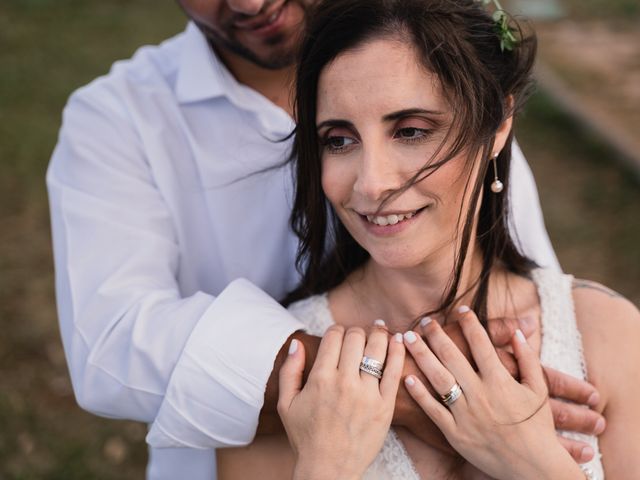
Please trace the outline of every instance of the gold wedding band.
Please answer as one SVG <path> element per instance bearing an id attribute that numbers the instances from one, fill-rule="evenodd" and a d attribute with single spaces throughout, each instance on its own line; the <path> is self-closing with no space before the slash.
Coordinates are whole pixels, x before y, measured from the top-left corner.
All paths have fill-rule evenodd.
<path id="1" fill-rule="evenodd" d="M 445 395 L 441 395 L 441 400 L 448 408 L 459 399 L 463 392 L 461 386 L 456 382 L 451 388 Z"/>

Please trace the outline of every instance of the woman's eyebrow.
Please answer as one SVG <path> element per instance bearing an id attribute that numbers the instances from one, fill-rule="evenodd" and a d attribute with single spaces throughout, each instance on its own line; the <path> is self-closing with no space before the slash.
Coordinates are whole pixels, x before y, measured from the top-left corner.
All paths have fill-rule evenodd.
<path id="1" fill-rule="evenodd" d="M 428 115 L 437 116 L 446 114 L 440 111 L 418 108 L 410 108 L 401 110 L 384 115 L 382 118 L 384 122 L 394 121 L 408 116 L 417 115 Z M 325 127 L 353 128 L 354 124 L 350 121 L 342 119 L 328 119 L 317 124 L 316 128 L 319 130 Z"/>
<path id="2" fill-rule="evenodd" d="M 438 111 L 419 108 L 411 108 L 409 109 L 405 109 L 387 114 L 382 117 L 382 121 L 387 122 L 394 121 L 408 116 L 417 115 L 432 115 L 436 116 L 445 114 L 445 112 Z"/>
<path id="3" fill-rule="evenodd" d="M 339 119 L 328 119 L 316 125 L 317 131 L 325 127 L 352 128 L 354 127 L 353 123 L 347 120 Z"/>

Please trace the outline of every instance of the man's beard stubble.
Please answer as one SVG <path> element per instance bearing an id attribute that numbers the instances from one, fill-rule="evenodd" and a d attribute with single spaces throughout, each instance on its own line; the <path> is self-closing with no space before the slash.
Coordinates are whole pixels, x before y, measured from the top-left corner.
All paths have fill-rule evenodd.
<path id="1" fill-rule="evenodd" d="M 267 55 L 261 56 L 235 39 L 233 23 L 236 19 L 235 17 L 221 26 L 222 34 L 194 20 L 196 24 L 205 35 L 209 43 L 214 50 L 219 49 L 224 49 L 262 68 L 272 70 L 278 70 L 292 65 L 297 59 L 298 47 L 300 42 L 296 41 L 290 41 L 288 36 L 284 34 L 275 36 L 270 38 L 265 41 L 265 45 L 274 49 Z M 283 6 L 289 3 L 296 3 L 301 7 L 306 17 L 309 9 L 308 0 L 287 0 Z M 266 4 L 263 10 L 268 9 L 276 0 Z M 305 26 L 300 26 L 299 35 L 301 35 Z"/>

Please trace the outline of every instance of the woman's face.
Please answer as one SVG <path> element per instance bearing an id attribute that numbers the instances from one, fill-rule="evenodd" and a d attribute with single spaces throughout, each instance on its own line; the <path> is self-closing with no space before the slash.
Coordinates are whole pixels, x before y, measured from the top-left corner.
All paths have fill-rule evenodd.
<path id="1" fill-rule="evenodd" d="M 324 191 L 342 222 L 354 238 L 378 264 L 394 268 L 408 268 L 442 256 L 453 245 L 455 235 L 464 221 L 468 201 L 477 172 L 479 161 L 475 161 L 470 172 L 464 152 L 385 204 L 380 212 L 376 214 L 383 200 L 393 191 L 400 188 L 429 161 L 445 137 L 452 120 L 451 110 L 443 94 L 438 78 L 423 68 L 411 46 L 395 39 L 378 39 L 342 54 L 324 69 L 319 80 L 317 120 L 318 133 L 322 149 L 322 183 Z M 465 187 L 470 180 L 466 196 Z"/>

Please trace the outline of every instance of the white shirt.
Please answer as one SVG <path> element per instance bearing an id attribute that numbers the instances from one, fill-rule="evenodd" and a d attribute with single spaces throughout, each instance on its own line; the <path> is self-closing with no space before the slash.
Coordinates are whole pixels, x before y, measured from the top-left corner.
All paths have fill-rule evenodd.
<path id="1" fill-rule="evenodd" d="M 63 124 L 47 175 L 51 209 L 60 328 L 76 398 L 82 407 L 98 415 L 149 422 L 150 461 L 148 479 L 215 479 L 214 447 L 249 444 L 255 433 L 265 388 L 276 355 L 287 337 L 303 326 L 276 302 L 299 281 L 293 265 L 297 242 L 288 225 L 292 196 L 290 167 L 277 168 L 287 157 L 291 142 L 278 142 L 295 127 L 287 113 L 233 78 L 214 54 L 197 28 L 190 23 L 186 31 L 156 47 L 142 47 L 131 60 L 116 63 L 110 73 L 74 93 L 64 111 Z M 543 265 L 557 264 L 544 228 L 532 175 L 521 153 L 514 156 L 516 225 L 526 251 Z"/>

